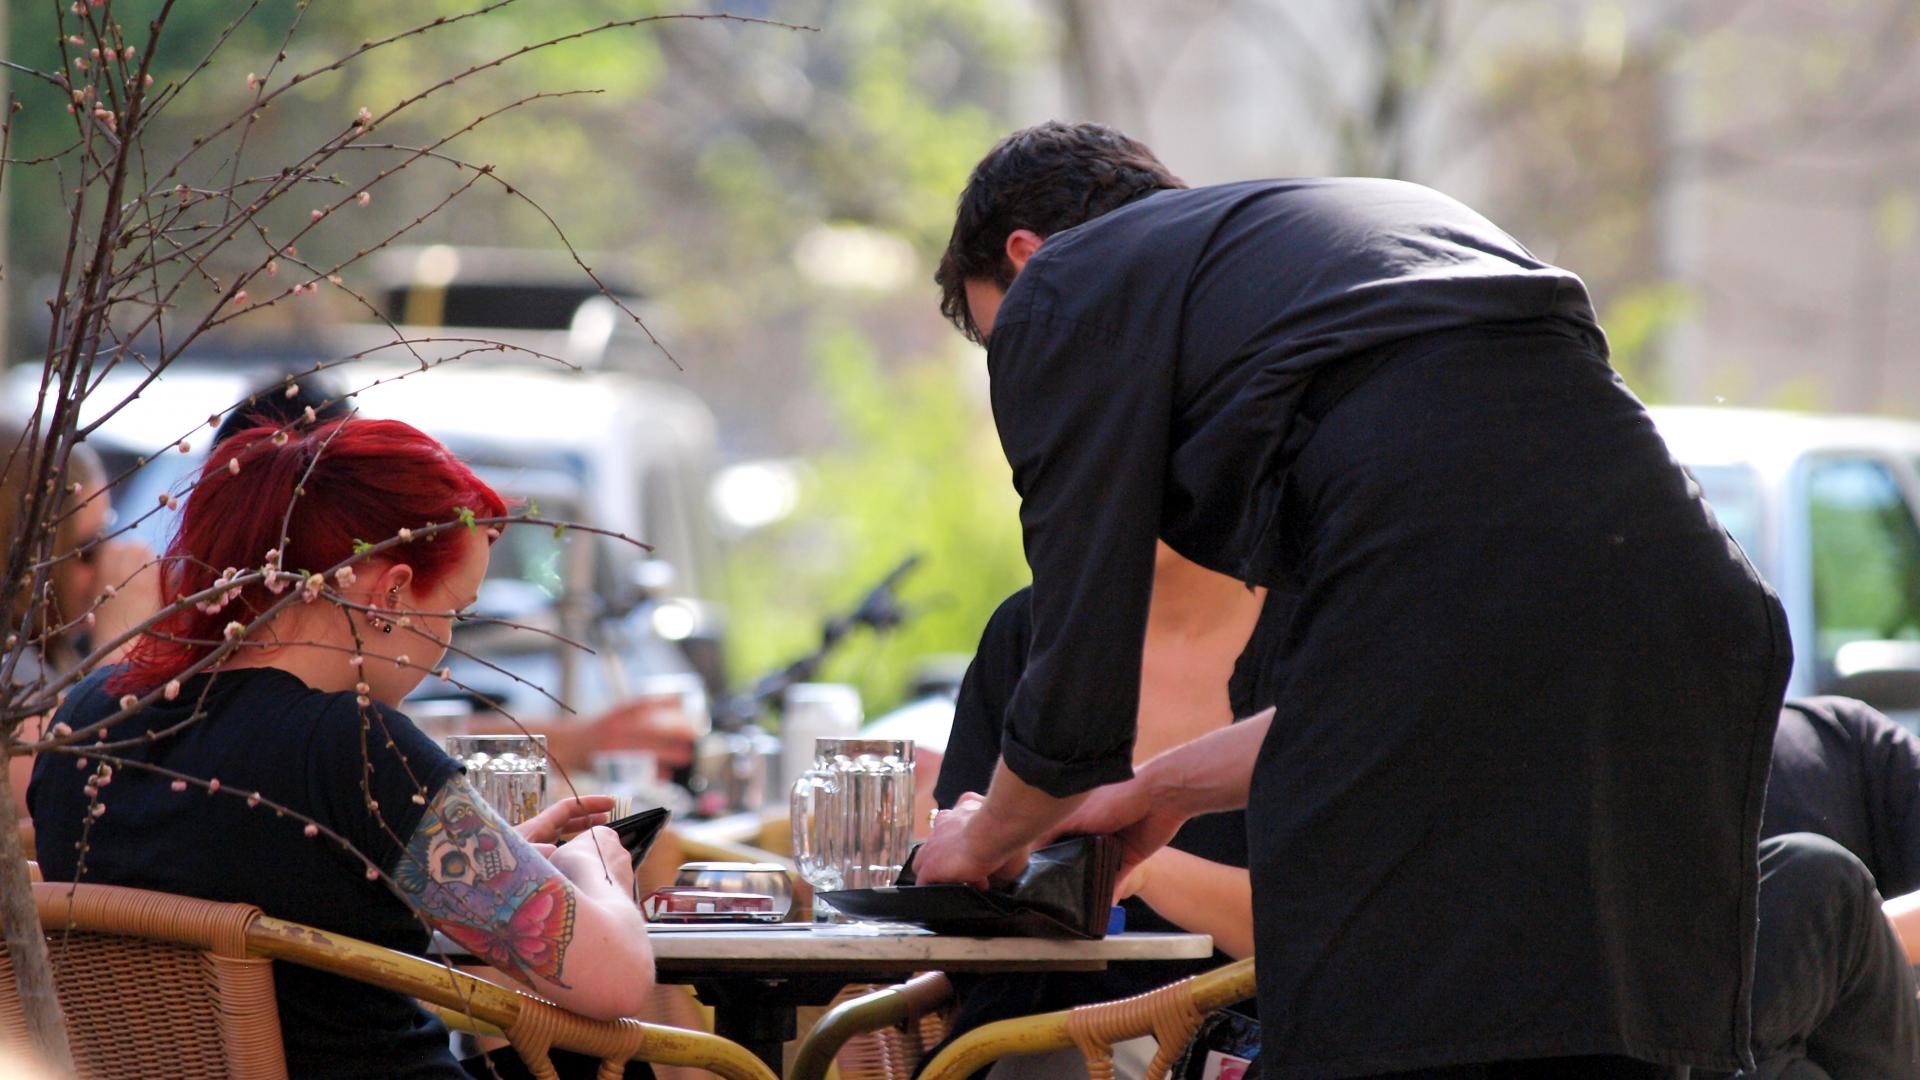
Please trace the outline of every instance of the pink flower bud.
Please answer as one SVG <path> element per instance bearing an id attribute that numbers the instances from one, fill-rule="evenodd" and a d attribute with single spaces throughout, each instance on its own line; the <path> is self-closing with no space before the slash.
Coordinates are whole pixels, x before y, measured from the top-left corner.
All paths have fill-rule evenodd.
<path id="1" fill-rule="evenodd" d="M 178 452 L 184 455 L 191 451 L 191 443 L 182 441 L 176 445 Z M 244 297 L 244 291 L 235 298 Z"/>
<path id="2" fill-rule="evenodd" d="M 372 197 L 370 192 L 363 190 L 356 195 L 355 199 L 359 207 L 364 208 L 370 204 Z"/>
<path id="3" fill-rule="evenodd" d="M 188 785 L 184 779 L 176 779 L 171 782 L 170 787 L 173 792 L 186 792 Z"/>
<path id="4" fill-rule="evenodd" d="M 232 302 L 235 306 L 243 306 L 247 299 L 247 293 L 244 289 L 235 293 Z"/>
<path id="5" fill-rule="evenodd" d="M 271 440 L 276 447 L 285 446 L 288 441 L 288 434 L 284 431 L 276 431 Z"/>
<path id="6" fill-rule="evenodd" d="M 312 424 L 317 422 L 317 414 L 312 406 L 306 406 L 303 411 L 303 418 L 306 423 Z"/>
<path id="7" fill-rule="evenodd" d="M 277 277 L 279 270 L 279 265 L 277 260 L 269 259 L 265 266 L 266 273 L 270 277 Z"/>
<path id="8" fill-rule="evenodd" d="M 260 79 L 255 73 L 249 72 L 246 78 L 246 83 L 248 90 L 256 90 L 260 84 Z"/>
<path id="9" fill-rule="evenodd" d="M 409 542 L 413 539 L 412 529 L 403 527 L 398 530 L 397 537 L 404 543 Z"/>
<path id="10" fill-rule="evenodd" d="M 324 209 L 316 208 L 311 211 L 311 219 L 315 222 L 322 220 L 327 213 Z"/>
<path id="11" fill-rule="evenodd" d="M 426 801 L 425 797 L 421 794 L 415 793 L 410 798 L 415 805 L 425 805 Z"/>
<path id="12" fill-rule="evenodd" d="M 178 679 L 168 681 L 163 691 L 163 697 L 169 701 L 177 699 L 181 690 L 181 686 Z"/>
<path id="13" fill-rule="evenodd" d="M 207 790 L 210 794 L 219 792 L 222 783 L 216 778 L 208 780 L 207 786 Z"/>
<path id="14" fill-rule="evenodd" d="M 121 697 L 119 703 L 120 708 L 124 710 L 133 708 L 138 705 L 139 698 L 136 695 L 128 694 Z"/>
<path id="15" fill-rule="evenodd" d="M 223 630 L 224 637 L 229 640 L 234 640 L 244 635 L 245 631 L 245 626 L 241 623 L 237 621 L 230 621 Z"/>
<path id="16" fill-rule="evenodd" d="M 402 654 L 394 658 L 394 662 L 396 666 L 405 667 L 410 665 L 410 658 L 406 654 Z"/>
<path id="17" fill-rule="evenodd" d="M 90 816 L 97 819 L 103 816 L 107 809 L 106 805 L 95 803 L 90 810 Z"/>
<path id="18" fill-rule="evenodd" d="M 365 695 L 370 693 L 370 685 L 364 682 L 359 682 L 354 686 L 357 694 Z"/>
<path id="19" fill-rule="evenodd" d="M 360 668 L 364 663 L 364 656 L 356 655 L 349 658 L 349 666 L 355 668 Z"/>
<path id="20" fill-rule="evenodd" d="M 356 118 L 356 125 L 364 128 L 372 126 L 373 118 L 369 108 L 363 106 L 358 111 Z"/>
<path id="21" fill-rule="evenodd" d="M 450 683 L 452 680 L 452 675 L 450 667 L 443 667 L 437 673 L 441 681 Z"/>
<path id="22" fill-rule="evenodd" d="M 377 881 L 380 875 L 378 869 L 374 866 L 370 865 L 366 869 L 365 874 L 367 881 Z"/>
<path id="23" fill-rule="evenodd" d="M 227 469 L 231 475 L 238 475 L 242 469 L 238 456 L 229 459 Z"/>
<path id="24" fill-rule="evenodd" d="M 288 399 L 293 399 L 299 394 L 299 384 L 296 382 L 289 382 L 283 392 L 283 396 Z"/>
<path id="25" fill-rule="evenodd" d="M 249 795 L 246 801 L 248 808 L 257 807 L 261 801 L 261 796 L 256 792 Z"/>
<path id="26" fill-rule="evenodd" d="M 356 698 L 356 704 L 363 708 L 368 706 L 371 704 L 370 699 L 367 695 L 358 695 Z"/>
<path id="27" fill-rule="evenodd" d="M 308 837 L 315 837 L 319 835 L 319 829 L 317 824 L 309 823 L 304 826 L 303 831 L 304 835 Z"/>
<path id="28" fill-rule="evenodd" d="M 151 73 L 144 75 L 144 85 L 150 87 L 154 81 L 154 77 Z"/>

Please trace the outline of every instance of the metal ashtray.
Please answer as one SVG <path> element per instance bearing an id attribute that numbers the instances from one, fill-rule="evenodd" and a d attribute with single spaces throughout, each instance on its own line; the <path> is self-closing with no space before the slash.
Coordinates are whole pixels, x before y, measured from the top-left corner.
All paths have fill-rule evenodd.
<path id="1" fill-rule="evenodd" d="M 784 866 L 774 863 L 715 862 L 689 862 L 680 866 L 674 883 L 675 887 L 712 893 L 766 896 L 771 899 L 773 914 L 783 919 L 791 908 L 793 891 L 791 877 Z"/>

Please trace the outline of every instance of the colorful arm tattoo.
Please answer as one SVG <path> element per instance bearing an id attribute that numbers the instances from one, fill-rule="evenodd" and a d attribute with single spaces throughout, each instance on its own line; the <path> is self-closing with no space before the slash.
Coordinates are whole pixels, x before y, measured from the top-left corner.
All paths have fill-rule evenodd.
<path id="1" fill-rule="evenodd" d="M 446 935 L 499 970 L 567 987 L 561 977 L 566 951 L 573 937 L 577 900 L 573 890 L 556 869 L 543 858 L 474 791 L 464 777 L 455 776 L 430 801 L 391 876 L 404 900 Z"/>

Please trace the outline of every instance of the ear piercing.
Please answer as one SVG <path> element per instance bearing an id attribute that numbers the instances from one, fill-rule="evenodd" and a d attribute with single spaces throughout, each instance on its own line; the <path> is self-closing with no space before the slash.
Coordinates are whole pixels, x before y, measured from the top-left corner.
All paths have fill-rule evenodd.
<path id="1" fill-rule="evenodd" d="M 384 634 L 392 634 L 395 625 L 391 619 L 383 616 L 370 616 L 368 622 Z M 389 611 L 397 610 L 399 601 L 398 586 L 390 588 L 386 598 L 386 606 Z"/>

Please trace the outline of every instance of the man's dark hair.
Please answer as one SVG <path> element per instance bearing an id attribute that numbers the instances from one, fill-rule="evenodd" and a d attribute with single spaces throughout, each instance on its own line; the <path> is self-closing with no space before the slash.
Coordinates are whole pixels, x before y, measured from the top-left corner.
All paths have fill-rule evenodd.
<path id="1" fill-rule="evenodd" d="M 934 278 L 942 290 L 941 313 L 972 341 L 983 341 L 969 309 L 964 286 L 969 279 L 989 279 L 1004 289 L 1011 284 L 1016 272 L 1004 253 L 1007 237 L 1016 230 L 1028 229 L 1044 238 L 1086 222 L 1154 192 L 1185 187 L 1144 144 L 1101 124 L 1047 122 L 1013 133 L 997 143 L 975 167 L 960 197 L 954 230 Z"/>

